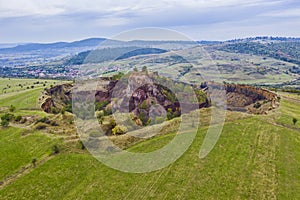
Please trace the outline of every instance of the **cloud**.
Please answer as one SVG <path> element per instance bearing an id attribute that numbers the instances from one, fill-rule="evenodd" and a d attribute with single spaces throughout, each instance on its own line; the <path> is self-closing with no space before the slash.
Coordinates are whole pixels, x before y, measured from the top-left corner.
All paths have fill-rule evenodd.
<path id="1" fill-rule="evenodd" d="M 182 31 L 191 35 L 198 39 L 213 37 L 209 39 L 220 39 L 229 37 L 233 38 L 246 35 L 269 33 L 273 30 L 273 35 L 282 34 L 277 25 L 279 23 L 286 28 L 294 35 L 300 34 L 298 29 L 293 26 L 291 22 L 298 24 L 300 16 L 300 3 L 296 0 L 195 0 L 161 0 L 157 1 L 141 0 L 128 0 L 124 1 L 118 0 L 113 1 L 109 0 L 53 0 L 49 1 L 37 0 L 0 0 L 0 26 L 6 28 L 0 31 L 0 38 L 3 42 L 28 41 L 45 41 L 70 40 L 94 36 L 99 37 L 108 37 L 122 31 L 134 28 L 149 27 L 162 27 L 174 29 Z M 292 20 L 286 21 L 287 17 Z"/>
<path id="2" fill-rule="evenodd" d="M 300 17 L 300 8 L 291 8 L 293 9 L 288 9 L 274 12 L 270 12 L 262 14 L 261 16 L 272 17 Z"/>

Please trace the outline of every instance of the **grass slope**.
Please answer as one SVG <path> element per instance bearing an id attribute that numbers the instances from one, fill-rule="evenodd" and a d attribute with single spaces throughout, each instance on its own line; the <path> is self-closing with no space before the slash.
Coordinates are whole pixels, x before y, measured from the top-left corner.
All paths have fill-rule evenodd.
<path id="1" fill-rule="evenodd" d="M 57 140 L 51 139 L 44 134 L 36 132 L 25 135 L 22 133 L 28 133 L 28 130 L 12 127 L 7 128 L 0 128 L 0 161 L 1 165 L 0 170 L 0 180 L 2 180 L 6 177 L 14 173 L 19 170 L 24 166 L 30 164 L 33 158 L 39 159 L 45 156 L 48 156 L 51 151 L 52 145 L 60 142 Z"/>
<path id="2" fill-rule="evenodd" d="M 206 132 L 206 127 L 199 129 L 197 136 L 190 149 L 178 160 L 165 169 L 145 174 L 132 174 L 120 172 L 109 168 L 100 163 L 88 154 L 62 154 L 38 167 L 31 173 L 20 178 L 5 188 L 0 193 L 0 198 L 7 199 L 17 199 L 21 198 L 32 199 L 132 199 L 241 199 L 272 199 L 281 197 L 282 199 L 299 198 L 300 180 L 299 172 L 300 168 L 300 133 L 291 129 L 272 125 L 260 116 L 226 123 L 221 137 L 213 151 L 203 161 L 197 157 Z M 171 135 L 159 139 L 149 140 L 131 148 L 134 151 L 145 151 L 152 150 L 169 140 Z"/>
<path id="3" fill-rule="evenodd" d="M 33 158 L 40 160 L 44 158 L 49 158 L 46 162 L 40 163 L 28 172 L 16 177 L 13 181 L 1 188 L 0 193 L 0 199 L 278 199 L 300 199 L 300 146 L 299 121 L 296 125 L 292 124 L 292 117 L 300 119 L 300 109 L 299 97 L 282 94 L 280 110 L 272 112 L 267 116 L 250 116 L 246 118 L 240 117 L 239 113 L 229 112 L 228 117 L 221 136 L 213 151 L 204 159 L 199 159 L 198 154 L 207 130 L 205 126 L 200 128 L 195 140 L 187 152 L 179 159 L 168 167 L 154 172 L 142 174 L 132 174 L 120 172 L 101 164 L 86 151 L 76 151 L 74 146 L 67 147 L 71 151 L 63 151 L 54 157 L 48 157 L 53 144 L 61 144 L 61 141 L 43 133 L 36 132 L 23 136 L 24 129 L 10 127 L 0 130 L 0 181 L 14 174 L 24 167 L 28 166 Z M 0 107 L 8 106 L 14 103 L 17 108 L 17 112 L 27 114 L 41 111 L 35 110 L 23 110 L 28 108 L 35 109 L 37 96 L 40 89 L 35 89 L 24 92 L 5 94 L 0 98 Z M 160 148 L 166 144 L 174 137 L 173 133 L 148 140 L 131 147 L 129 151 L 140 152 L 149 152 Z"/>

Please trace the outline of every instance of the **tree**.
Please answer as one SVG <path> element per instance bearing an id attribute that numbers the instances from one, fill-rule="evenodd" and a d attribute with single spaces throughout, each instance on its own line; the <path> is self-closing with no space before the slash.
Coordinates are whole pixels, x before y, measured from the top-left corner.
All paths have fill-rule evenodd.
<path id="1" fill-rule="evenodd" d="M 36 165 L 37 159 L 35 158 L 33 158 L 31 162 L 32 162 L 33 167 L 37 166 Z"/>
<path id="2" fill-rule="evenodd" d="M 143 66 L 142 71 L 143 72 L 148 73 L 148 71 L 147 66 Z"/>
<path id="3" fill-rule="evenodd" d="M 296 118 L 292 118 L 294 119 L 292 120 L 294 125 L 296 125 L 296 124 L 298 120 Z"/>
<path id="4" fill-rule="evenodd" d="M 58 146 L 57 145 L 53 145 L 55 146 L 52 146 L 52 154 L 54 155 L 59 153 L 60 151 Z"/>
<path id="5" fill-rule="evenodd" d="M 2 119 L 0 124 L 1 124 L 2 127 L 7 127 L 9 125 L 9 121 L 5 119 Z"/>
<path id="6" fill-rule="evenodd" d="M 11 105 L 9 109 L 10 112 L 14 112 L 16 109 L 16 107 L 12 105 Z"/>

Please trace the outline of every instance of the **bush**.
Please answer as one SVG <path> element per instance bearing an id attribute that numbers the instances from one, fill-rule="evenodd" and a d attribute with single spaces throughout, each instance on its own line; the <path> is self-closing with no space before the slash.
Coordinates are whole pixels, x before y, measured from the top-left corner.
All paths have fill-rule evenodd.
<path id="1" fill-rule="evenodd" d="M 99 111 L 104 109 L 109 103 L 109 101 L 105 100 L 101 102 L 96 102 L 95 105 L 95 110 Z"/>
<path id="2" fill-rule="evenodd" d="M 57 122 L 53 120 L 51 120 L 49 124 L 52 126 L 58 126 Z"/>
<path id="3" fill-rule="evenodd" d="M 140 109 L 147 109 L 148 105 L 147 106 L 147 102 L 145 99 L 139 106 Z"/>
<path id="4" fill-rule="evenodd" d="M 15 116 L 13 114 L 7 113 L 5 114 L 2 116 L 1 115 L 1 120 L 5 120 L 9 121 L 13 120 Z"/>
<path id="5" fill-rule="evenodd" d="M 125 134 L 128 130 L 126 126 L 122 125 L 116 125 L 112 130 L 112 134 L 114 135 L 118 135 Z"/>
<path id="6" fill-rule="evenodd" d="M 67 104 L 65 107 L 65 111 L 72 113 L 72 104 L 70 103 L 71 104 Z"/>
<path id="7" fill-rule="evenodd" d="M 35 129 L 40 130 L 45 129 L 47 126 L 46 125 L 42 123 L 38 123 L 35 128 Z"/>
<path id="8" fill-rule="evenodd" d="M 37 159 L 35 158 L 33 158 L 31 162 L 34 168 L 36 165 Z"/>
<path id="9" fill-rule="evenodd" d="M 155 124 L 159 124 L 164 122 L 166 119 L 165 117 L 157 116 L 154 121 Z"/>
<path id="10" fill-rule="evenodd" d="M 252 106 L 257 109 L 261 107 L 261 103 L 259 102 L 257 102 Z"/>
<path id="11" fill-rule="evenodd" d="M 151 121 L 151 119 L 149 119 L 149 117 L 146 112 L 143 112 L 141 111 L 138 116 L 138 117 L 141 121 L 143 126 L 147 126 Z"/>
<path id="12" fill-rule="evenodd" d="M 5 119 L 3 121 L 2 119 L 0 125 L 3 127 L 7 127 L 9 125 L 9 121 Z"/>
<path id="13" fill-rule="evenodd" d="M 38 119 L 36 122 L 36 124 L 40 122 L 48 124 L 50 124 L 51 121 L 46 117 L 45 117 Z"/>
<path id="14" fill-rule="evenodd" d="M 27 118 L 22 118 L 20 121 L 20 123 L 24 124 L 25 122 L 26 124 Z"/>
<path id="15" fill-rule="evenodd" d="M 296 125 L 296 124 L 298 120 L 296 118 L 292 118 L 294 119 L 292 120 L 294 125 Z"/>
<path id="16" fill-rule="evenodd" d="M 80 140 L 78 141 L 80 148 L 80 149 L 84 150 L 86 148 L 82 141 Z"/>
<path id="17" fill-rule="evenodd" d="M 59 109 L 55 107 L 51 107 L 51 113 L 56 114 L 57 114 L 61 111 Z"/>
<path id="18" fill-rule="evenodd" d="M 18 115 L 20 116 L 17 116 L 13 119 L 17 122 L 20 122 L 22 120 L 22 116 Z"/>
<path id="19" fill-rule="evenodd" d="M 54 155 L 59 153 L 60 151 L 59 147 L 57 145 L 53 145 L 52 148 L 52 154 Z"/>
<path id="20" fill-rule="evenodd" d="M 14 112 L 16 109 L 16 107 L 12 105 L 11 105 L 9 109 L 10 112 Z"/>

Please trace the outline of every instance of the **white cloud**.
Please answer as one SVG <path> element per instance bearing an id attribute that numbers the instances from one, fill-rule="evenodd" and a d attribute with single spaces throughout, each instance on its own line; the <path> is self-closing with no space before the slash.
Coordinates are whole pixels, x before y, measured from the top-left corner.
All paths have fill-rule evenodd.
<path id="1" fill-rule="evenodd" d="M 159 0 L 155 1 L 141 0 L 125 0 L 127 1 L 117 0 L 113 1 L 107 0 L 55 0 L 48 1 L 40 0 L 1 0 L 0 5 L 0 17 L 28 16 L 37 15 L 50 15 L 65 14 L 77 12 L 97 12 L 104 13 L 111 12 L 134 11 L 140 13 L 149 11 L 162 10 L 166 10 L 172 8 L 180 8 L 182 7 L 187 8 L 200 9 L 220 7 L 229 6 L 245 6 L 262 5 L 281 2 L 282 1 L 256 0 L 246 0 L 242 1 L 238 0 L 166 0 L 163 1 Z"/>
<path id="2" fill-rule="evenodd" d="M 300 4 L 298 0 L 151 0 L 80 0 L 0 0 L 0 26 L 6 28 L 0 31 L 0 39 L 5 42 L 14 41 L 25 41 L 70 40 L 92 36 L 107 37 L 132 28 L 153 27 L 174 28 L 190 35 L 198 39 L 209 37 L 217 39 L 241 37 L 245 35 L 263 35 L 264 32 L 271 33 L 274 29 L 274 35 L 278 35 L 282 32 L 277 28 L 278 21 L 286 28 L 283 31 L 289 30 L 290 35 L 298 34 L 298 30 L 292 24 L 287 22 L 287 17 L 294 19 L 293 24 L 300 18 Z M 252 28 L 245 27 L 244 24 L 249 24 Z"/>
<path id="3" fill-rule="evenodd" d="M 260 16 L 275 17 L 300 17 L 300 8 L 293 8 L 291 9 L 281 10 L 274 12 L 275 11 L 271 12 L 265 13 Z"/>

